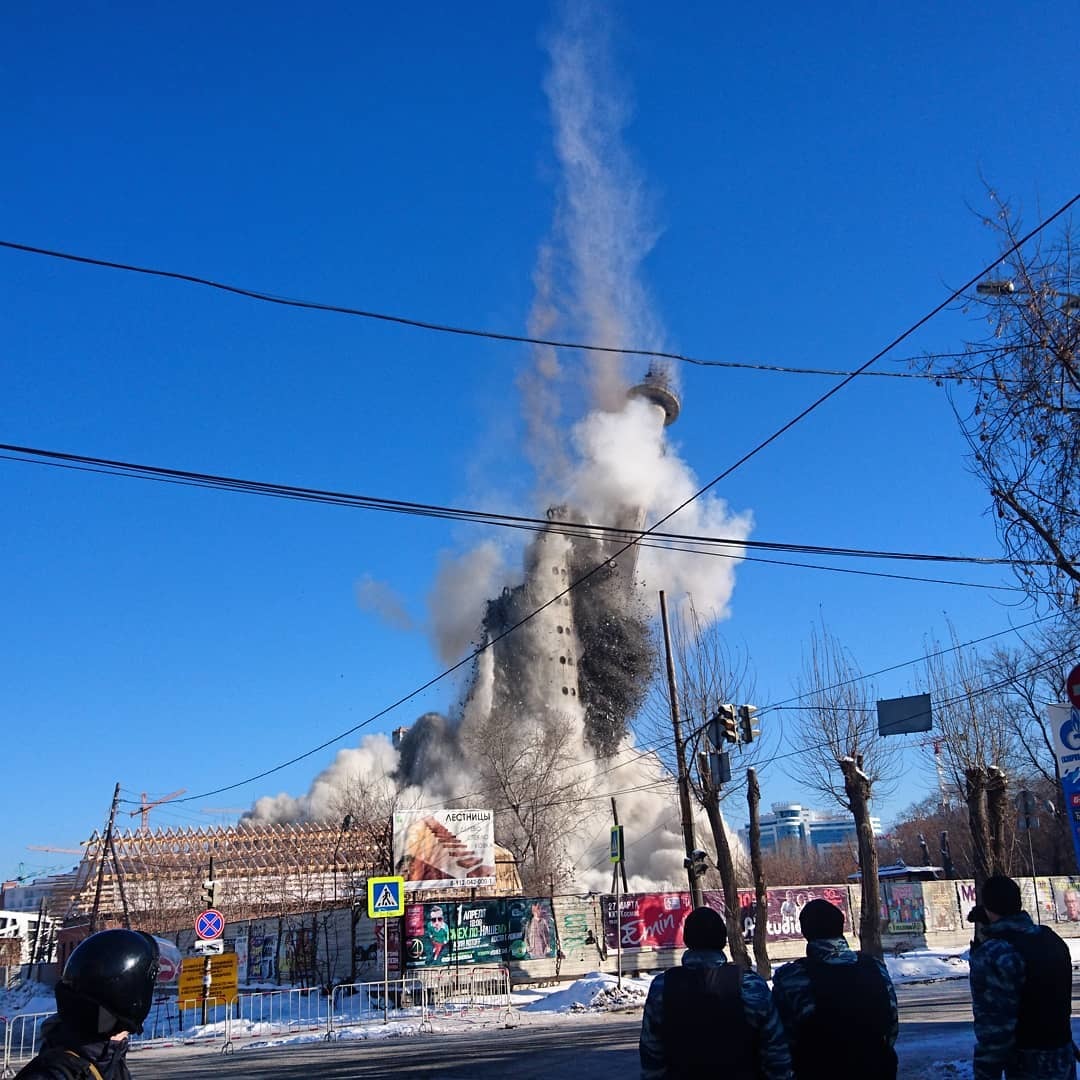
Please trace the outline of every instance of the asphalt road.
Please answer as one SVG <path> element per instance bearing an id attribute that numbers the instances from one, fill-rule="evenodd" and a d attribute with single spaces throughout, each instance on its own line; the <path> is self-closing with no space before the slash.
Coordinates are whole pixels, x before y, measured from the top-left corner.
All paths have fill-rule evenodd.
<path id="1" fill-rule="evenodd" d="M 182 1048 L 144 1051 L 129 1058 L 135 1080 L 198 1080 L 226 1076 L 233 1080 L 324 1078 L 392 1078 L 399 1080 L 497 1080 L 503 1078 L 526 1080 L 626 1080 L 637 1077 L 639 1010 L 630 1013 L 561 1018 L 557 1023 L 522 1023 L 519 1027 L 482 1029 L 460 1034 L 286 1045 L 277 1048 L 241 1049 L 228 1057 L 208 1048 Z M 942 1061 L 970 1058 L 972 1035 L 970 1003 L 966 979 L 899 988 L 901 1029 L 898 1047 L 901 1080 L 949 1075 L 931 1067 Z M 1074 986 L 1074 1013 L 1079 1000 Z"/>

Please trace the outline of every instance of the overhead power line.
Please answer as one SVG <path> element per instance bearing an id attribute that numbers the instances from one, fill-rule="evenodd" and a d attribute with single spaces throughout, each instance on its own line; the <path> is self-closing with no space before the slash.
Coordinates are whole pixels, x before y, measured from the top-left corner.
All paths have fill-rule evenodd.
<path id="1" fill-rule="evenodd" d="M 0 247 L 27 254 L 32 254 L 82 265 L 183 282 L 266 303 L 390 323 L 431 332 L 586 352 L 632 356 L 681 362 L 697 366 L 791 374 L 838 376 L 851 374 L 844 370 L 700 358 L 682 353 L 645 348 L 568 341 L 439 323 L 429 320 L 318 301 L 287 297 L 182 272 L 131 264 L 0 239 Z M 962 373 L 933 373 L 906 371 L 876 371 L 864 373 L 876 377 L 925 379 L 937 382 L 967 377 Z M 911 360 L 965 359 L 973 352 L 927 354 Z"/>
<path id="2" fill-rule="evenodd" d="M 587 538 L 634 542 L 644 536 L 683 545 L 678 550 L 693 552 L 696 547 L 710 546 L 848 558 L 858 558 L 988 566 L 1051 565 L 1046 561 L 1020 561 L 1009 558 L 895 551 L 841 547 L 655 531 L 643 532 L 623 527 L 551 518 L 536 518 L 484 510 L 448 506 L 198 472 L 12 444 L 0 443 L 0 459 L 195 487 L 416 516 L 423 516 Z"/>
<path id="3" fill-rule="evenodd" d="M 603 561 L 573 581 L 544 603 L 464 657 L 369 717 L 314 747 L 279 764 L 227 785 L 191 796 L 177 802 L 201 799 L 240 787 L 282 770 L 317 753 L 376 721 L 474 661 L 477 657 L 551 606 L 620 557 L 637 543 L 656 532 L 659 528 L 769 446 L 844 388 L 859 375 L 913 334 L 949 305 L 972 288 L 1013 252 L 1025 244 L 1063 214 L 1080 199 L 1079 192 L 968 280 L 833 387 L 821 395 L 682 502 Z"/>

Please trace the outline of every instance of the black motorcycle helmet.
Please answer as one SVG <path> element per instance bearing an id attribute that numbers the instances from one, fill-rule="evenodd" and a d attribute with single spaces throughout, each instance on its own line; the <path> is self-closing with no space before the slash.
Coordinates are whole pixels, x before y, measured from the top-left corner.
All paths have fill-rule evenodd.
<path id="1" fill-rule="evenodd" d="M 158 945 L 150 934 L 124 929 L 111 929 L 94 934 L 80 943 L 69 958 L 55 990 L 58 1012 L 63 1021 L 86 1039 L 109 1037 L 122 1031 L 142 1033 L 144 1021 L 150 1010 L 159 966 Z"/>

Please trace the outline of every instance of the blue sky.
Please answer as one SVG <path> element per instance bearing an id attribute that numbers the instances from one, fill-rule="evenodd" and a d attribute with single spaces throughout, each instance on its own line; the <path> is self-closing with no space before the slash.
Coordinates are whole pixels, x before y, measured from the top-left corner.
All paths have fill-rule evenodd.
<path id="1" fill-rule="evenodd" d="M 259 290 L 519 334 L 527 331 L 539 249 L 551 236 L 561 177 L 544 83 L 559 8 L 540 5 L 295 6 L 276 4 L 17 9 L 6 15 L 1 239 L 218 278 Z M 1080 119 L 1071 104 L 1080 12 L 991 2 L 920 11 L 880 4 L 725 9 L 712 4 L 599 6 L 612 45 L 597 83 L 628 110 L 621 143 L 655 243 L 637 270 L 665 347 L 708 358 L 847 370 L 860 364 L 996 255 L 994 238 L 973 210 L 987 209 L 982 178 L 1015 201 L 1030 225 L 1076 193 Z M 208 791 L 270 767 L 363 720 L 442 669 L 422 625 L 440 560 L 482 538 L 464 525 L 173 487 L 0 461 L 5 526 L 0 535 L 0 700 L 6 747 L 0 875 L 71 861 L 25 845 L 73 847 L 104 820 L 115 781 L 128 792 Z M 426 502 L 535 514 L 517 388 L 527 348 L 260 304 L 192 287 L 0 251 L 0 442 Z M 943 392 L 920 380 L 866 378 L 849 387 L 719 486 L 734 511 L 752 511 L 759 540 L 993 556 L 999 547 Z M 726 629 L 753 657 L 760 701 L 790 697 L 809 626 L 822 615 L 868 671 L 919 656 L 927 634 L 976 638 L 1031 618 L 1004 593 L 747 564 L 739 568 Z M 835 382 L 828 377 L 681 367 L 683 414 L 670 435 L 701 481 L 711 479 Z M 332 748 L 255 785 L 153 812 L 152 824 L 211 824 L 206 807 L 245 807 L 261 794 L 304 791 Z M 357 584 L 368 577 L 399 594 L 417 626 L 392 627 L 356 603 Z M 892 355 L 951 349 L 979 328 L 949 311 Z M 373 727 L 384 731 L 454 699 L 442 683 Z M 1012 585 L 1004 571 L 956 569 L 926 575 Z M 920 795 L 933 777 L 913 772 L 883 816 Z M 778 767 L 766 777 L 766 802 L 798 794 Z M 878 681 L 883 697 L 911 688 L 902 671 Z"/>

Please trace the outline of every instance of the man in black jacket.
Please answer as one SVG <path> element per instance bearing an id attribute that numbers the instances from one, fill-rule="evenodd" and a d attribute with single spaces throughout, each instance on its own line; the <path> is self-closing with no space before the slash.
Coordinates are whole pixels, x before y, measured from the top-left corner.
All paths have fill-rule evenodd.
<path id="1" fill-rule="evenodd" d="M 126 1061 L 129 1033 L 140 1033 L 151 1007 L 159 963 L 157 944 L 149 934 L 116 928 L 91 935 L 74 950 L 55 989 L 58 1013 L 41 1027 L 43 1050 L 16 1075 L 18 1080 L 131 1080 Z"/>

